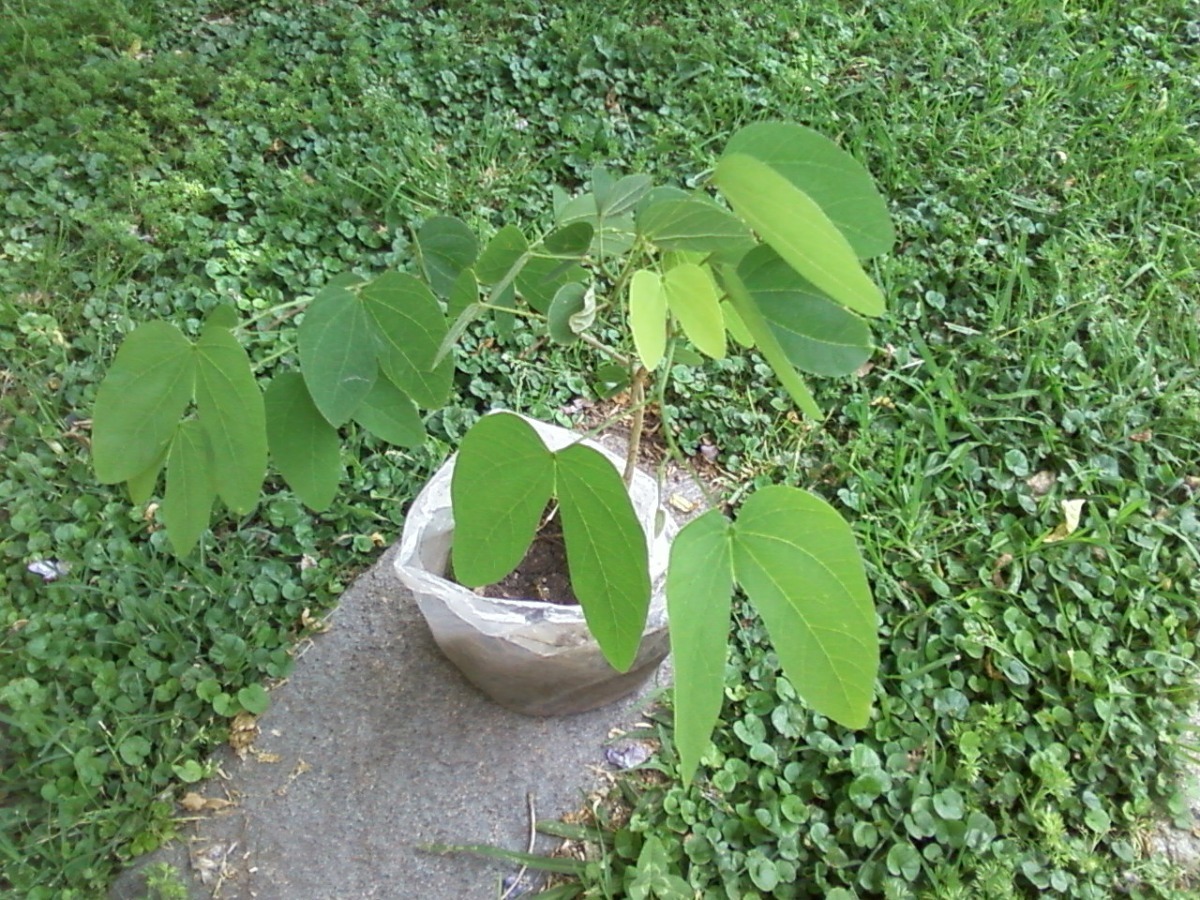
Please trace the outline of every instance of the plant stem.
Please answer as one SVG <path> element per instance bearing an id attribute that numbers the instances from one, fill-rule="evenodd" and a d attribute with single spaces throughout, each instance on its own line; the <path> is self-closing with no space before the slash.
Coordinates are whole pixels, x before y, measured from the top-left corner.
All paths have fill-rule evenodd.
<path id="1" fill-rule="evenodd" d="M 645 413 L 645 384 L 649 373 L 644 366 L 639 365 L 634 375 L 630 390 L 630 399 L 634 406 L 634 419 L 631 427 L 623 479 L 627 488 L 631 485 L 637 462 L 644 425 Z"/>
<path id="2" fill-rule="evenodd" d="M 672 364 L 676 342 L 672 338 L 668 344 L 667 353 L 664 364 L 664 376 L 657 381 L 656 400 L 659 411 L 661 429 L 669 454 L 690 476 L 700 489 L 707 506 L 711 508 L 719 508 L 719 500 L 706 482 L 700 478 L 691 460 L 685 457 L 675 441 L 665 396 Z M 660 491 L 662 479 L 660 468 Z"/>

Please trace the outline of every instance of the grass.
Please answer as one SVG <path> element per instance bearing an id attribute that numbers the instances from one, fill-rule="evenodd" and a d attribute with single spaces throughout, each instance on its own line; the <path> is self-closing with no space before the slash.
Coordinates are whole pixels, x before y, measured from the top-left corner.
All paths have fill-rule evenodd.
<path id="1" fill-rule="evenodd" d="M 803 428 L 746 357 L 683 373 L 673 400 L 690 451 L 707 439 L 744 482 L 812 484 L 854 516 L 880 608 L 885 665 L 875 721 L 849 734 L 808 713 L 778 672 L 757 621 L 738 616 L 722 725 L 697 787 L 687 792 L 673 780 L 670 734 L 663 726 L 657 777 L 635 777 L 625 787 L 634 817 L 611 824 L 582 892 L 634 892 L 643 853 L 713 896 L 1105 896 L 1180 896 L 1187 884 L 1141 847 L 1150 822 L 1184 812 L 1175 782 L 1195 664 L 1200 424 L 1197 236 L 1200 7 L 1195 3 L 819 3 L 793 7 L 749 0 L 726 7 L 628 2 L 551 11 L 520 1 L 415 6 L 342 0 L 309 8 L 269 2 L 73 3 L 5 0 L 0 42 L 0 189 L 6 210 L 0 257 L 0 889 L 24 896 L 93 896 L 125 860 L 173 833 L 171 800 L 226 734 L 229 706 L 250 686 L 286 675 L 309 609 L 314 615 L 397 534 L 407 500 L 477 410 L 502 401 L 545 416 L 587 387 L 508 354 L 475 354 L 463 362 L 468 407 L 431 421 L 432 443 L 414 454 L 367 453 L 352 465 L 352 487 L 329 513 L 316 517 L 280 490 L 252 518 L 224 523 L 191 563 L 172 560 L 152 520 L 91 478 L 85 425 L 98 380 L 123 332 L 157 314 L 193 330 L 204 310 L 231 300 L 247 315 L 311 293 L 333 275 L 404 262 L 410 230 L 429 214 L 456 213 L 481 226 L 547 219 L 552 183 L 573 190 L 597 162 L 683 181 L 702 177 L 721 141 L 744 121 L 793 117 L 832 136 L 866 163 L 893 204 L 901 240 L 876 271 L 891 306 L 870 373 L 817 386 L 830 418 L 824 430 Z M 1052 542 L 1064 500 L 1084 500 L 1078 531 Z M 61 560 L 71 571 L 50 584 L 26 569 L 35 560 Z M 265 332 L 251 350 L 263 364 L 289 349 Z"/>

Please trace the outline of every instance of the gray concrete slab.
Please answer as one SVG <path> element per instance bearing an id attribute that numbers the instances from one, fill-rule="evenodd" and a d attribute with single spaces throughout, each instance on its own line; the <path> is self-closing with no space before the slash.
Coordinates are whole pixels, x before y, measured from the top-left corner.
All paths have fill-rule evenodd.
<path id="1" fill-rule="evenodd" d="M 495 705 L 469 684 L 438 651 L 414 603 L 392 574 L 393 549 L 347 591 L 330 619 L 331 627 L 301 653 L 291 679 L 271 692 L 272 706 L 258 721 L 259 735 L 243 761 L 226 749 L 217 755 L 223 775 L 198 787 L 203 796 L 233 802 L 224 810 L 199 812 L 176 843 L 140 859 L 118 882 L 110 896 L 122 899 L 146 897 L 142 870 L 153 862 L 171 862 L 184 874 L 193 897 L 299 900 L 331 898 L 495 898 L 500 880 L 518 867 L 461 855 L 437 855 L 422 850 L 423 845 L 484 843 L 523 851 L 530 833 L 526 794 L 533 793 L 539 818 L 555 818 L 581 806 L 586 792 L 597 784 L 611 728 L 635 723 L 648 693 L 595 712 L 554 719 L 526 718 Z"/>

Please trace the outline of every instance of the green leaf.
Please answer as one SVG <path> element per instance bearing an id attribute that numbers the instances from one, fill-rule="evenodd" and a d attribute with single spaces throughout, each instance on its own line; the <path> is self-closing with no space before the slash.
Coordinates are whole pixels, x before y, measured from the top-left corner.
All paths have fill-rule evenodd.
<path id="1" fill-rule="evenodd" d="M 410 448 L 419 446 L 425 441 L 426 433 L 422 419 L 414 402 L 385 378 L 379 378 L 355 413 L 353 418 L 375 436 L 395 445 Z"/>
<path id="2" fill-rule="evenodd" d="M 143 505 L 150 499 L 157 484 L 159 475 L 166 461 L 167 449 L 164 449 L 158 460 L 140 474 L 127 480 L 127 488 L 129 492 L 131 501 L 135 505 Z"/>
<path id="3" fill-rule="evenodd" d="M 884 300 L 878 288 L 864 272 L 852 247 L 812 198 L 766 164 L 750 156 L 736 153 L 722 157 L 717 166 L 714 179 L 736 212 L 789 264 L 837 302 L 867 316 L 879 316 L 885 311 Z"/>
<path id="4" fill-rule="evenodd" d="M 762 122 L 743 127 L 731 139 L 725 150 L 726 154 L 741 153 L 765 163 L 813 199 L 848 240 L 858 257 L 864 259 L 888 252 L 895 240 L 895 233 L 887 206 L 866 169 L 856 160 L 830 140 L 812 129 L 794 123 Z"/>
<path id="5" fill-rule="evenodd" d="M 140 766 L 153 750 L 152 745 L 146 738 L 139 735 L 131 735 L 124 738 L 119 745 L 118 752 L 122 760 L 129 766 Z"/>
<path id="6" fill-rule="evenodd" d="M 447 300 L 447 312 L 450 317 L 455 318 L 479 300 L 479 285 L 473 270 L 465 269 L 457 277 Z"/>
<path id="7" fill-rule="evenodd" d="M 305 384 L 316 406 L 332 425 L 339 426 L 348 421 L 373 384 L 379 368 L 376 358 L 374 333 L 375 327 L 365 308 L 350 291 L 338 286 L 326 286 L 317 295 L 307 309 L 298 331 L 299 356 Z"/>
<path id="8" fill-rule="evenodd" d="M 512 339 L 515 331 L 516 316 L 504 310 L 516 309 L 515 287 L 510 283 L 500 290 L 493 288 L 488 297 L 488 303 L 496 308 L 492 312 L 496 327 L 497 336 L 503 340 L 508 341 Z"/>
<path id="9" fill-rule="evenodd" d="M 732 267 L 726 266 L 721 268 L 721 278 L 727 290 L 732 307 L 753 339 L 754 343 L 799 408 L 807 415 L 818 420 L 822 417 L 822 412 L 804 382 L 783 352 L 771 329 L 759 312 L 753 299 Z"/>
<path id="10" fill-rule="evenodd" d="M 711 510 L 685 526 L 672 542 L 666 586 L 672 657 L 675 670 L 675 743 L 680 756 L 680 770 L 685 786 L 689 784 L 703 754 L 707 748 L 723 702 L 724 675 L 733 582 L 733 569 L 730 542 L 730 523 L 718 510 Z"/>
<path id="11" fill-rule="evenodd" d="M 603 165 L 596 165 L 592 171 L 589 184 L 599 212 L 608 202 L 609 196 L 615 184 L 615 180 Z"/>
<path id="12" fill-rule="evenodd" d="M 237 327 L 239 320 L 236 308 L 228 303 L 221 303 L 216 306 L 206 315 L 205 324 L 220 328 L 233 329 Z"/>
<path id="13" fill-rule="evenodd" d="M 594 390 L 601 399 L 608 399 L 628 387 L 630 383 L 630 373 L 625 366 L 612 363 L 608 363 L 600 366 L 596 369 Z"/>
<path id="14" fill-rule="evenodd" d="M 649 607 L 650 587 L 646 538 L 620 473 L 602 453 L 581 444 L 572 444 L 555 454 L 555 485 L 559 501 L 572 588 L 579 600 L 589 627 L 607 661 L 618 671 L 627 671 L 636 658 Z"/>
<path id="15" fill-rule="evenodd" d="M 117 483 L 138 477 L 159 460 L 174 437 L 178 423 L 194 394 L 195 356 L 193 346 L 177 328 L 165 322 L 149 322 L 140 326 L 125 338 L 110 369 L 99 388 L 93 412 L 92 449 L 97 478 L 102 483 Z"/>
<path id="16" fill-rule="evenodd" d="M 809 492 L 786 486 L 771 486 L 758 491 L 743 504 L 734 527 L 732 553 L 735 578 L 761 614 L 784 671 L 802 698 L 820 713 L 850 728 L 863 728 L 868 721 L 879 661 L 875 613 L 863 566 L 849 526 L 829 504 Z"/>
<path id="17" fill-rule="evenodd" d="M 257 505 L 266 473 L 268 447 L 263 399 L 246 352 L 226 328 L 208 323 L 204 328 L 196 345 L 196 397 L 199 421 L 206 431 L 217 478 L 217 493 L 233 513 L 244 515 Z"/>
<path id="18" fill-rule="evenodd" d="M 754 246 L 755 240 L 745 224 L 729 212 L 708 199 L 693 195 L 682 198 L 668 194 L 664 198 L 644 205 L 637 217 L 637 231 L 663 250 L 686 250 L 703 252 L 726 251 L 737 248 L 748 249 Z"/>
<path id="19" fill-rule="evenodd" d="M 713 358 L 720 359 L 725 357 L 725 327 L 716 287 L 708 268 L 686 262 L 671 269 L 663 276 L 662 291 L 669 309 L 678 320 L 686 336 L 700 351 Z"/>
<path id="20" fill-rule="evenodd" d="M 216 482 L 207 435 L 199 421 L 192 419 L 178 424 L 168 457 L 166 487 L 161 510 L 169 541 L 176 556 L 182 558 L 189 554 L 208 525 L 212 505 L 216 495 Z"/>
<path id="21" fill-rule="evenodd" d="M 468 226 L 457 218 L 438 216 L 427 220 L 417 233 L 416 243 L 421 265 L 431 289 L 440 297 L 448 297 L 459 274 L 474 263 L 479 252 L 477 238 Z"/>
<path id="22" fill-rule="evenodd" d="M 325 511 L 332 502 L 342 475 L 340 443 L 336 429 L 323 417 L 313 402 L 300 373 L 289 372 L 276 376 L 268 386 L 265 396 L 266 425 L 271 455 L 279 472 L 290 487 L 308 507 L 318 512 Z"/>
<path id="23" fill-rule="evenodd" d="M 237 694 L 237 700 L 246 711 L 252 715 L 259 716 L 267 711 L 269 704 L 269 697 L 267 691 L 259 684 L 252 684 L 240 689 Z"/>
<path id="24" fill-rule="evenodd" d="M 550 336 L 557 343 L 568 345 L 578 340 L 579 331 L 574 327 L 573 318 L 586 312 L 588 290 L 584 285 L 572 282 L 564 285 L 557 291 L 547 313 L 547 324 Z"/>
<path id="25" fill-rule="evenodd" d="M 773 332 L 785 356 L 797 368 L 814 374 L 831 376 L 851 374 L 870 357 L 872 350 L 869 327 L 865 321 L 827 298 L 769 247 L 762 245 L 746 255 L 738 265 L 738 274 L 743 284 L 752 296 L 759 311 Z"/>
<path id="26" fill-rule="evenodd" d="M 586 222 L 594 227 L 599 221 L 598 209 L 595 195 L 589 192 L 571 198 L 561 206 L 555 208 L 555 222 L 559 225 L 566 225 L 578 222 Z"/>
<path id="27" fill-rule="evenodd" d="M 548 253 L 561 257 L 580 257 L 586 254 L 591 244 L 594 233 L 594 228 L 592 224 L 580 221 L 559 227 L 546 236 L 543 241 L 543 246 Z"/>
<path id="28" fill-rule="evenodd" d="M 445 403 L 450 391 L 453 375 L 453 360 L 447 359 L 434 367 L 434 361 L 447 332 L 447 324 L 437 300 L 425 285 L 410 275 L 394 272 L 386 272 L 362 287 L 359 296 L 370 322 L 379 366 L 390 381 L 422 407 L 436 408 Z"/>
<path id="29" fill-rule="evenodd" d="M 456 525 L 452 550 L 455 579 L 471 588 L 500 580 L 520 563 L 533 539 L 554 487 L 554 458 L 530 424 L 510 413 L 497 413 L 481 418 L 463 438 L 452 475 L 451 497 Z"/>
<path id="30" fill-rule="evenodd" d="M 652 179 L 646 175 L 629 175 L 618 180 L 605 195 L 601 203 L 597 192 L 598 214 L 603 217 L 619 216 L 634 209 L 651 188 L 653 183 Z"/>
<path id="31" fill-rule="evenodd" d="M 556 293 L 565 284 L 583 282 L 587 280 L 589 273 L 583 267 L 573 264 L 562 269 L 560 260 L 543 257 L 536 257 L 529 260 L 521 270 L 516 279 L 516 288 L 529 306 L 543 314 L 547 312 Z"/>
<path id="32" fill-rule="evenodd" d="M 483 253 L 475 264 L 474 270 L 480 282 L 485 285 L 494 284 L 506 278 L 521 261 L 528 249 L 528 242 L 519 228 L 509 224 L 497 232 L 488 243 Z"/>
<path id="33" fill-rule="evenodd" d="M 721 309 L 726 329 L 738 344 L 746 348 L 752 348 L 755 340 L 731 301 L 722 301 Z"/>
<path id="34" fill-rule="evenodd" d="M 630 282 L 629 309 L 629 322 L 636 350 L 644 367 L 649 370 L 656 369 L 665 354 L 667 319 L 667 302 L 660 276 L 655 272 L 643 269 L 634 273 Z"/>

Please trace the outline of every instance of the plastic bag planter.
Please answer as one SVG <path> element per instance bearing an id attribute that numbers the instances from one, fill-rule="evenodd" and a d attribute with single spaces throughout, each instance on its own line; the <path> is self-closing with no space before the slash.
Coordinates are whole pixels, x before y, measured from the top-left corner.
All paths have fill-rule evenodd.
<path id="1" fill-rule="evenodd" d="M 547 716 L 580 712 L 607 705 L 637 690 L 648 680 L 669 652 L 665 595 L 665 580 L 670 544 L 679 527 L 667 514 L 664 527 L 655 534 L 660 508 L 656 480 L 639 470 L 630 489 L 634 507 L 647 537 L 652 588 L 650 608 L 639 651 L 629 671 L 621 673 L 608 664 L 589 631 L 580 608 L 541 601 L 483 597 L 445 577 L 448 568 L 454 533 L 450 486 L 455 460 L 453 456 L 434 476 L 418 496 L 406 519 L 395 564 L 398 578 L 413 593 L 440 649 L 476 686 L 501 705 L 526 715 Z M 577 433 L 526 418 L 552 451 L 579 440 Z M 592 440 L 585 444 L 601 451 L 619 471 L 624 461 Z"/>

